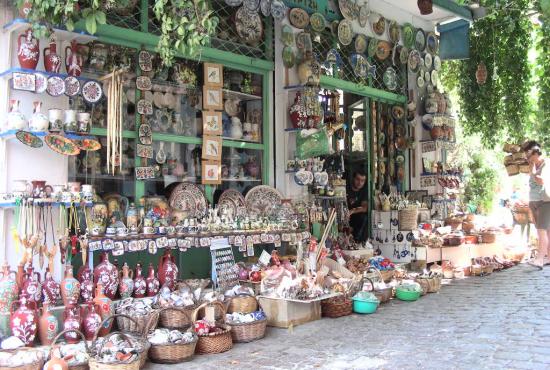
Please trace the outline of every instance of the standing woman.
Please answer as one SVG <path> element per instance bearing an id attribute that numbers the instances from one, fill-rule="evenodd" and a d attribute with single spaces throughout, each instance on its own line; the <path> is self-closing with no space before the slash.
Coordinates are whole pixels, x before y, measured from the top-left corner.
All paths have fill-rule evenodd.
<path id="1" fill-rule="evenodd" d="M 537 256 L 534 261 L 528 263 L 538 269 L 542 269 L 545 263 L 545 257 L 550 255 L 550 160 L 548 161 L 543 157 L 540 145 L 537 141 L 527 141 L 522 147 L 530 166 L 530 173 L 529 186 L 530 190 L 529 197 L 529 201 L 530 208 L 533 214 L 538 235 L 539 244 Z"/>

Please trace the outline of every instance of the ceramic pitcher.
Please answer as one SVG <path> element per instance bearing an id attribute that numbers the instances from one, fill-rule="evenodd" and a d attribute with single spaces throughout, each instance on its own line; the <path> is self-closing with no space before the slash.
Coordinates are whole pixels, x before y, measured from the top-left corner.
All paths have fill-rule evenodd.
<path id="1" fill-rule="evenodd" d="M 65 47 L 65 62 L 67 74 L 77 77 L 82 73 L 83 58 L 81 52 L 82 45 L 78 44 L 76 40 L 72 40 L 70 46 Z"/>
<path id="2" fill-rule="evenodd" d="M 59 323 L 57 319 L 51 312 L 48 303 L 44 303 L 41 309 L 42 313 L 38 320 L 38 333 L 39 339 L 42 345 L 51 345 L 53 340 L 57 334 L 59 330 Z"/>
<path id="3" fill-rule="evenodd" d="M 24 34 L 19 35 L 18 42 L 18 58 L 21 68 L 28 69 L 36 69 L 39 60 L 40 52 L 39 41 L 33 35 L 32 29 L 30 27 Z"/>
<path id="4" fill-rule="evenodd" d="M 44 66 L 47 72 L 55 73 L 59 73 L 61 65 L 61 57 L 57 53 L 57 47 L 56 42 L 54 36 L 50 40 L 49 47 L 44 48 L 43 52 L 44 58 Z"/>
<path id="5" fill-rule="evenodd" d="M 41 112 L 42 102 L 40 101 L 36 101 L 33 103 L 34 107 L 34 112 L 29 123 L 29 127 L 31 131 L 47 131 L 49 126 L 49 120 L 47 116 Z"/>
<path id="6" fill-rule="evenodd" d="M 65 276 L 61 284 L 61 295 L 65 306 L 73 304 L 77 304 L 80 294 L 80 283 L 73 275 L 73 269 L 72 265 L 67 265 L 65 268 Z"/>
<path id="7" fill-rule="evenodd" d="M 20 101 L 16 99 L 11 99 L 10 101 L 9 112 L 7 116 L 7 129 L 12 130 L 24 130 L 27 126 L 27 122 L 26 118 L 20 111 Z"/>

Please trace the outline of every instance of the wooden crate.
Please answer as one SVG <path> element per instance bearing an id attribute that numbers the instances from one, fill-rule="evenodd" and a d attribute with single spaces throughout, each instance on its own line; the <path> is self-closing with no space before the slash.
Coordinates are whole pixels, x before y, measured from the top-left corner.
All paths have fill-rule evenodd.
<path id="1" fill-rule="evenodd" d="M 298 325 L 317 320 L 321 318 L 321 308 L 320 301 L 306 302 L 291 301 L 283 299 L 270 298 L 266 297 L 259 297 L 259 303 L 267 317 L 269 327 L 270 326 L 285 328 Z"/>

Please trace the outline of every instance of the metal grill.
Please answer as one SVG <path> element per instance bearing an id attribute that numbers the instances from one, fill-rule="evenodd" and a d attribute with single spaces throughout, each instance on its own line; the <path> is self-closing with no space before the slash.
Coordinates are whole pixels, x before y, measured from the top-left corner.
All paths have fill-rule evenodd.
<path id="1" fill-rule="evenodd" d="M 335 72 L 334 77 L 344 80 L 367 85 L 380 90 L 390 91 L 384 82 L 383 76 L 386 70 L 391 67 L 396 71 L 397 79 L 397 88 L 390 92 L 406 95 L 407 89 L 407 82 L 406 65 L 401 65 L 397 59 L 394 66 L 392 62 L 392 54 L 382 62 L 377 58 L 367 58 L 370 64 L 376 67 L 376 72 L 367 79 L 359 76 L 354 72 L 351 60 L 351 56 L 356 53 L 355 49 L 354 42 L 347 46 L 339 44 L 335 35 L 327 31 L 313 38 L 313 50 L 321 65 L 326 59 L 327 53 L 331 48 L 336 48 L 342 57 L 342 66 Z M 364 54 L 365 58 L 368 55 Z"/>
<path id="2" fill-rule="evenodd" d="M 114 26 L 125 28 L 137 31 L 141 31 L 141 8 L 138 1 L 130 1 L 128 8 L 124 9 L 113 9 L 107 11 L 107 23 Z"/>

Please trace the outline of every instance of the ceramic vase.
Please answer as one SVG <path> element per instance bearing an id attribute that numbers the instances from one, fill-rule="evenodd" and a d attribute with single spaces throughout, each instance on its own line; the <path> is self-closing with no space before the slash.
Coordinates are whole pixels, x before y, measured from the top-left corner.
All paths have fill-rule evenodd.
<path id="1" fill-rule="evenodd" d="M 82 325 L 83 333 L 86 339 L 86 340 L 90 341 L 94 339 L 95 334 L 100 326 L 102 321 L 101 315 L 97 311 L 95 306 L 93 303 L 89 303 L 86 308 L 86 313 L 83 320 Z"/>
<path id="2" fill-rule="evenodd" d="M 10 99 L 9 111 L 7 117 L 7 129 L 12 130 L 22 130 L 26 129 L 27 125 L 27 121 L 25 116 L 20 112 L 20 101 L 16 99 Z"/>
<path id="3" fill-rule="evenodd" d="M 66 307 L 63 316 L 63 330 L 76 330 L 80 331 L 81 324 L 80 315 L 79 309 L 75 305 L 71 304 Z M 69 331 L 64 334 L 64 337 L 67 343 L 72 344 L 79 343 L 80 339 L 79 335 L 73 331 Z"/>
<path id="4" fill-rule="evenodd" d="M 96 284 L 101 283 L 104 288 L 104 294 L 111 299 L 115 298 L 117 291 L 119 282 L 119 278 L 117 269 L 109 260 L 107 251 L 101 254 L 100 261 L 101 261 L 94 269 L 94 283 Z"/>
<path id="5" fill-rule="evenodd" d="M 69 366 L 66 360 L 58 357 L 57 356 L 57 355 L 52 353 L 51 357 L 50 358 L 44 365 L 42 369 L 43 370 L 69 370 Z"/>
<path id="6" fill-rule="evenodd" d="M 53 340 L 59 331 L 59 323 L 57 319 L 51 312 L 48 303 L 44 303 L 41 309 L 42 313 L 38 320 L 38 333 L 39 339 L 42 345 L 51 345 Z"/>
<path id="7" fill-rule="evenodd" d="M 432 0 L 417 0 L 417 4 L 421 15 L 428 15 L 432 13 L 433 11 L 433 4 Z"/>
<path id="8" fill-rule="evenodd" d="M 80 49 L 82 48 L 82 45 L 78 44 L 76 40 L 72 40 L 70 46 L 65 47 L 65 60 L 66 70 L 68 75 L 78 77 L 82 73 L 83 59 Z"/>
<path id="9" fill-rule="evenodd" d="M 81 112 L 77 113 L 77 122 L 78 132 L 81 133 L 87 133 L 90 131 L 91 127 L 91 114 L 88 112 Z"/>
<path id="10" fill-rule="evenodd" d="M 178 276 L 178 268 L 175 262 L 175 257 L 171 253 L 169 249 L 166 249 L 160 259 L 158 271 L 158 276 L 159 282 L 161 286 L 169 286 L 170 290 L 174 290 L 175 286 Z"/>
<path id="11" fill-rule="evenodd" d="M 90 230 L 91 235 L 95 236 L 104 235 L 107 225 L 108 209 L 106 204 L 102 202 L 95 202 L 93 206 L 90 209 L 90 215 L 89 219 L 90 223 L 89 232 Z"/>
<path id="12" fill-rule="evenodd" d="M 37 333 L 37 326 L 38 320 L 36 310 L 36 303 L 32 302 L 29 302 L 27 296 L 22 296 L 20 300 L 12 302 L 10 325 L 13 335 L 20 339 L 26 346 L 32 346 L 34 340 Z M 14 312 L 13 308 L 18 304 L 20 305 Z"/>
<path id="13" fill-rule="evenodd" d="M 24 278 L 21 291 L 21 295 L 25 295 L 29 302 L 34 302 L 38 306 L 42 299 L 42 287 L 40 282 L 39 273 L 34 271 L 33 267 L 29 265 L 27 268 Z"/>
<path id="14" fill-rule="evenodd" d="M 120 273 L 119 293 L 122 300 L 123 299 L 131 297 L 134 289 L 133 272 L 125 262 Z"/>
<path id="15" fill-rule="evenodd" d="M 156 277 L 154 268 L 152 264 L 149 264 L 149 267 L 148 276 L 146 279 L 146 296 L 150 297 L 155 296 L 158 292 L 160 288 L 160 283 L 158 279 Z"/>
<path id="16" fill-rule="evenodd" d="M 50 272 L 48 267 L 45 273 L 45 277 L 42 283 L 43 300 L 44 304 L 56 305 L 60 296 L 61 292 L 60 288 L 60 284 L 56 282 L 53 278 Z"/>
<path id="17" fill-rule="evenodd" d="M 10 312 L 10 308 L 12 303 L 17 299 L 18 295 L 19 288 L 17 284 L 16 277 L 16 272 L 10 270 L 10 266 L 5 262 L 3 266 L 1 275 L 0 284 L 0 314 L 5 314 Z"/>
<path id="18" fill-rule="evenodd" d="M 112 315 L 114 312 L 112 304 L 112 300 L 104 294 L 104 290 L 102 284 L 100 283 L 96 285 L 96 294 L 93 303 L 95 306 L 97 311 L 103 320 Z M 113 320 L 109 320 L 100 328 L 99 332 L 99 336 L 103 336 L 107 335 L 110 331 L 113 324 Z"/>
<path id="19" fill-rule="evenodd" d="M 144 276 L 143 277 L 142 267 L 140 263 L 139 262 L 136 266 L 135 271 L 134 286 L 134 290 L 133 294 L 135 298 L 140 298 L 145 297 L 147 288 L 146 280 Z"/>
<path id="20" fill-rule="evenodd" d="M 92 272 L 89 267 L 85 266 L 79 270 L 78 279 L 80 283 L 80 296 L 83 303 L 89 303 L 93 301 L 94 285 Z"/>
<path id="21" fill-rule="evenodd" d="M 297 92 L 294 101 L 289 110 L 290 117 L 292 124 L 294 128 L 303 128 L 306 126 L 307 118 L 306 110 L 303 101 L 302 97 L 301 92 Z"/>
<path id="22" fill-rule="evenodd" d="M 41 112 L 42 102 L 38 101 L 33 102 L 34 108 L 33 115 L 29 123 L 29 129 L 32 131 L 47 131 L 49 126 L 49 120 L 47 116 Z"/>
<path id="23" fill-rule="evenodd" d="M 25 69 L 36 69 L 39 59 L 40 53 L 39 41 L 33 35 L 32 29 L 29 28 L 25 33 L 19 35 L 18 42 L 18 53 L 17 53 L 20 66 Z"/>
<path id="24" fill-rule="evenodd" d="M 80 283 L 73 275 L 73 270 L 72 265 L 67 265 L 65 268 L 65 276 L 61 283 L 61 295 L 65 306 L 77 304 L 80 294 Z"/>
<path id="25" fill-rule="evenodd" d="M 44 48 L 43 52 L 44 60 L 44 67 L 47 72 L 56 73 L 60 73 L 61 61 L 61 57 L 57 53 L 57 47 L 56 42 L 54 36 L 50 40 L 49 47 Z"/>

